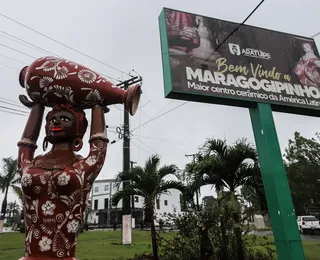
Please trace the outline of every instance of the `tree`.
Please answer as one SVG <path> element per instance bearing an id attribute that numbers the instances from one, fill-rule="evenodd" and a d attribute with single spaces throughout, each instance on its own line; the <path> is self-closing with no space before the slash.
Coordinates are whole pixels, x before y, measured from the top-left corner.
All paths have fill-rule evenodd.
<path id="1" fill-rule="evenodd" d="M 236 190 L 243 185 L 253 185 L 252 181 L 252 177 L 259 173 L 256 168 L 258 157 L 255 148 L 245 139 L 239 140 L 233 145 L 229 146 L 225 141 L 218 139 L 208 139 L 204 145 L 203 150 L 205 159 L 199 162 L 195 168 L 197 172 L 202 173 L 203 179 L 202 184 L 210 184 L 215 186 L 218 194 L 226 194 L 231 204 L 232 212 L 233 210 L 232 216 L 235 224 L 234 228 L 237 244 L 238 256 L 240 260 L 244 259 L 243 246 L 241 235 L 240 220 L 240 206 L 236 194 Z M 229 191 L 227 193 L 223 193 L 224 189 Z M 223 221 L 221 221 L 221 227 L 223 230 Z M 224 253 L 223 259 L 226 259 L 226 253 Z M 218 198 L 218 202 L 222 199 Z"/>
<path id="2" fill-rule="evenodd" d="M 3 163 L 3 171 L 0 176 L 0 188 L 4 196 L 1 209 L 0 220 L 4 220 L 6 212 L 7 206 L 7 199 L 8 191 L 10 187 L 15 187 L 15 183 L 16 185 L 20 181 L 20 177 L 18 173 L 17 163 L 17 159 L 13 159 L 12 157 L 7 157 L 9 158 L 4 158 L 2 159 Z"/>
<path id="3" fill-rule="evenodd" d="M 293 202 L 295 206 L 295 210 L 297 214 L 305 214 L 305 206 L 314 203 L 320 204 L 320 192 L 319 188 L 320 180 L 320 135 L 316 132 L 316 138 L 305 138 L 298 132 L 294 132 L 294 139 L 289 139 L 287 148 L 286 146 L 284 155 L 285 161 L 285 165 L 292 196 Z"/>
<path id="4" fill-rule="evenodd" d="M 251 212 L 254 213 L 258 213 L 263 215 L 268 214 L 268 210 L 266 196 L 264 191 L 264 187 L 260 170 L 260 168 L 257 161 L 254 163 L 254 168 L 251 170 L 255 171 L 255 173 L 247 179 L 246 183 L 242 186 L 241 190 L 241 194 L 244 199 L 250 204 Z"/>
<path id="5" fill-rule="evenodd" d="M 7 206 L 8 219 L 8 223 L 11 225 L 16 221 L 16 217 L 20 212 L 19 213 L 20 207 L 16 202 L 16 201 L 12 202 L 9 202 Z"/>
<path id="6" fill-rule="evenodd" d="M 197 153 L 194 158 L 194 161 L 186 165 L 185 171 L 186 175 L 186 179 L 188 184 L 188 189 L 185 191 L 184 196 L 186 200 L 196 211 L 200 211 L 199 205 L 199 201 L 200 187 L 202 186 L 203 180 L 203 175 L 196 166 L 202 161 L 206 160 L 208 156 L 203 156 L 203 154 L 199 153 Z M 194 194 L 196 194 L 196 203 L 194 206 Z"/>
<path id="7" fill-rule="evenodd" d="M 130 183 L 123 189 L 118 191 L 112 196 L 112 205 L 116 207 L 120 200 L 134 195 L 143 197 L 144 201 L 145 221 L 151 224 L 152 245 L 153 251 L 153 256 L 155 260 L 158 260 L 158 251 L 155 227 L 154 221 L 155 203 L 156 199 L 158 199 L 161 194 L 167 193 L 169 189 L 177 189 L 183 192 L 184 186 L 178 181 L 168 180 L 164 180 L 165 177 L 171 174 L 178 176 L 178 168 L 174 165 L 166 165 L 160 168 L 160 157 L 157 155 L 152 155 L 146 162 L 144 167 L 137 166 L 125 171 L 119 173 L 116 179 L 117 185 L 119 186 L 121 182 L 130 181 Z"/>

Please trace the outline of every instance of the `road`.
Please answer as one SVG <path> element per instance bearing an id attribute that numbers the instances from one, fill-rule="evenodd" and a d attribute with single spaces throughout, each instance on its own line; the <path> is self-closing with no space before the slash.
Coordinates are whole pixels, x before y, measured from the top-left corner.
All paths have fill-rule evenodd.
<path id="1" fill-rule="evenodd" d="M 301 239 L 303 240 L 316 241 L 320 240 L 320 236 L 319 234 L 317 235 L 313 235 L 310 234 L 306 235 L 301 235 Z M 256 235 L 267 236 L 272 236 L 273 234 L 273 232 L 271 231 L 260 231 L 258 232 L 257 232 L 252 233 Z"/>

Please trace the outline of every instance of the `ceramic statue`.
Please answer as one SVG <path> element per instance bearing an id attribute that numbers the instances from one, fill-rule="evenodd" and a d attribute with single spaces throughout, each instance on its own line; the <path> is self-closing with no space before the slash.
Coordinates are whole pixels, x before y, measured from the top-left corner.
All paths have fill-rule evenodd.
<path id="1" fill-rule="evenodd" d="M 75 63 L 62 59 L 49 57 L 39 59 L 20 72 L 20 82 L 26 89 L 31 101 L 25 96 L 20 96 L 20 101 L 31 109 L 22 137 L 18 144 L 18 166 L 21 177 L 25 218 L 25 255 L 19 260 L 54 260 L 58 259 L 71 260 L 77 260 L 75 252 L 79 231 L 84 219 L 85 211 L 92 184 L 104 165 L 107 149 L 107 140 L 104 110 L 105 105 L 123 102 L 132 115 L 136 111 L 139 101 L 140 93 L 140 86 L 136 86 L 126 91 L 117 88 L 96 73 Z M 46 152 L 49 142 L 52 146 L 51 150 L 44 154 L 36 156 L 37 143 L 43 119 L 45 106 L 49 106 L 53 109 L 46 115 L 45 136 L 42 147 Z M 78 154 L 83 144 L 82 140 L 88 125 L 84 109 L 91 109 L 91 122 L 89 142 L 90 148 L 89 154 L 83 157 Z"/>

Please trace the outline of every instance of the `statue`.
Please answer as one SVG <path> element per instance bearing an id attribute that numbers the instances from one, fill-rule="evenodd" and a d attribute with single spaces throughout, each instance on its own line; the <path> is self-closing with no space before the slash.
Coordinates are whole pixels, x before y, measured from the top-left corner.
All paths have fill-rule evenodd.
<path id="1" fill-rule="evenodd" d="M 304 42 L 302 45 L 303 50 L 305 54 L 303 55 L 295 65 L 292 71 L 296 74 L 301 85 L 310 87 L 312 86 L 318 88 L 316 89 L 320 89 L 320 58 L 316 56 L 313 49 L 312 44 L 308 42 Z"/>
<path id="2" fill-rule="evenodd" d="M 213 37 L 211 31 L 209 30 L 205 20 L 206 19 L 201 16 L 196 16 L 197 31 L 200 38 L 200 43 L 199 47 L 192 49 L 189 54 L 193 60 L 194 64 L 198 67 L 200 67 L 203 65 L 207 65 L 208 69 L 212 70 L 216 70 L 219 66 L 215 63 L 217 59 L 221 58 L 221 54 L 216 51 L 215 50 L 212 41 L 213 43 Z"/>
<path id="3" fill-rule="evenodd" d="M 78 234 L 84 217 L 86 205 L 93 182 L 98 175 L 104 163 L 107 149 L 107 141 L 104 113 L 106 105 L 117 103 L 124 103 L 126 109 L 133 115 L 136 111 L 141 93 L 140 86 L 135 86 L 125 91 L 118 88 L 96 73 L 84 67 L 73 62 L 53 57 L 46 57 L 37 60 L 20 73 L 20 84 L 26 89 L 31 101 L 25 96 L 20 96 L 20 101 L 31 110 L 22 138 L 18 143 L 19 151 L 18 159 L 24 202 L 26 232 L 25 239 L 25 256 L 19 260 L 32 260 L 53 259 L 76 260 L 75 251 Z M 45 105 L 53 108 L 47 115 L 45 128 L 46 136 L 43 142 L 43 150 L 47 149 L 48 143 L 52 144 L 51 150 L 45 154 L 34 157 L 44 112 Z M 82 140 L 88 125 L 85 115 L 84 109 L 91 109 L 90 151 L 88 156 L 84 158 L 75 153 L 81 149 L 83 144 Z"/>

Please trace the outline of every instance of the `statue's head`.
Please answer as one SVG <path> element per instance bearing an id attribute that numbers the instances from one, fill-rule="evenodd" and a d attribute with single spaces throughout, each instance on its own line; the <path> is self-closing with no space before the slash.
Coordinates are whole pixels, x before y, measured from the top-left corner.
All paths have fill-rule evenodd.
<path id="1" fill-rule="evenodd" d="M 302 44 L 303 50 L 306 52 L 313 52 L 312 44 L 307 42 L 306 42 Z"/>
<path id="2" fill-rule="evenodd" d="M 88 124 L 84 111 L 76 108 L 68 104 L 63 104 L 54 106 L 51 111 L 47 114 L 46 119 L 46 133 L 47 139 L 51 144 L 64 143 L 69 143 L 77 146 L 77 142 L 82 144 L 82 139 L 86 131 Z"/>

